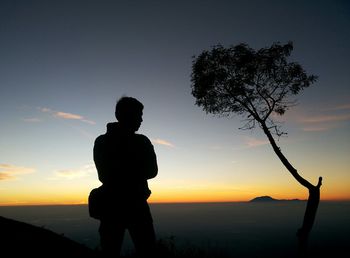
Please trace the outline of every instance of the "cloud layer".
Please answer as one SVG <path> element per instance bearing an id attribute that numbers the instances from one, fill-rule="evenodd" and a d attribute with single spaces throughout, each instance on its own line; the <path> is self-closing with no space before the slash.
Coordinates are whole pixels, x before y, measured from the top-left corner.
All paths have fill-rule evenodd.
<path id="1" fill-rule="evenodd" d="M 155 139 L 151 139 L 151 140 L 153 144 L 161 145 L 173 148 L 175 147 L 174 144 L 171 143 L 171 142 L 161 139 L 157 138 Z"/>
<path id="2" fill-rule="evenodd" d="M 248 148 L 252 148 L 264 145 L 269 144 L 269 141 L 267 140 L 263 140 L 251 137 L 245 137 L 245 143 Z"/>
<path id="3" fill-rule="evenodd" d="M 69 120 L 78 120 L 85 123 L 92 124 L 96 124 L 94 121 L 86 119 L 86 118 L 80 115 L 76 114 L 59 111 L 56 111 L 46 107 L 42 108 L 38 108 L 41 112 L 48 113 L 54 117 L 57 118 Z"/>
<path id="4" fill-rule="evenodd" d="M 78 179 L 86 177 L 92 174 L 96 174 L 95 164 L 89 164 L 79 168 L 67 169 L 63 169 L 55 171 L 55 176 L 49 179 L 53 180 L 63 179 L 67 180 Z"/>
<path id="5" fill-rule="evenodd" d="M 311 116 L 304 116 L 298 119 L 303 126 L 303 131 L 310 132 L 318 132 L 327 131 L 331 129 L 336 128 L 340 126 L 342 122 L 350 121 L 350 113 L 349 115 L 350 104 L 343 104 L 338 106 L 330 107 L 320 111 L 324 114 L 319 114 Z"/>
<path id="6" fill-rule="evenodd" d="M 2 163 L 4 164 L 0 164 L 0 181 L 3 180 L 17 179 L 20 176 L 24 174 L 27 174 L 35 172 L 35 168 L 23 167 L 10 164 L 6 164 Z"/>

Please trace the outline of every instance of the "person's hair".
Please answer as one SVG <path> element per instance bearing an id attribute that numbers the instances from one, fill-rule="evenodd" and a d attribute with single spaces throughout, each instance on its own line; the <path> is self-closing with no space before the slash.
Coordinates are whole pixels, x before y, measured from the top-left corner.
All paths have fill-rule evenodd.
<path id="1" fill-rule="evenodd" d="M 117 101 L 115 109 L 115 117 L 116 117 L 118 121 L 124 120 L 130 116 L 134 115 L 134 114 L 142 112 L 142 111 L 144 107 L 142 103 L 136 99 L 131 97 L 127 97 L 126 96 L 122 97 Z"/>

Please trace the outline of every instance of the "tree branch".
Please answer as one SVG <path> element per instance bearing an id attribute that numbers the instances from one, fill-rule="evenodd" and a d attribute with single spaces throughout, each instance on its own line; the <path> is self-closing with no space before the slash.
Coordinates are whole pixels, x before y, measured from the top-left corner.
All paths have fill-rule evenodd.
<path id="1" fill-rule="evenodd" d="M 298 174 L 297 170 L 295 169 L 283 154 L 280 149 L 277 145 L 271 133 L 268 128 L 264 122 L 260 122 L 262 128 L 264 132 L 268 138 L 273 149 L 276 154 L 279 158 L 283 164 L 297 181 L 302 185 L 310 190 L 313 189 L 314 189 L 315 186 L 314 186 L 309 182 Z"/>

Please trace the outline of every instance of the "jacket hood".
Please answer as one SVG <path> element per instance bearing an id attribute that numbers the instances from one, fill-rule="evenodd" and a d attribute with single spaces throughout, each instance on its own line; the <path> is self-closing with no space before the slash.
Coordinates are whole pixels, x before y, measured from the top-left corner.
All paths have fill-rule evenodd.
<path id="1" fill-rule="evenodd" d="M 110 122 L 112 123 L 108 123 L 107 126 L 107 134 L 113 133 L 119 130 L 120 130 L 120 126 L 118 122 Z"/>

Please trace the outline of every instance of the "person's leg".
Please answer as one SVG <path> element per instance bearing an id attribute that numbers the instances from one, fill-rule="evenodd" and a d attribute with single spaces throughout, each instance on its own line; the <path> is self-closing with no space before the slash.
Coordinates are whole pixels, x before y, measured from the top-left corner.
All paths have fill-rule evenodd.
<path id="1" fill-rule="evenodd" d="M 132 207 L 129 211 L 128 227 L 130 235 L 135 247 L 138 256 L 143 257 L 153 257 L 155 249 L 156 241 L 155 231 L 153 225 L 153 220 L 151 215 L 150 208 L 146 200 L 144 200 L 133 203 Z"/>
<path id="2" fill-rule="evenodd" d="M 121 249 L 125 231 L 125 227 L 109 221 L 101 221 L 99 229 L 100 238 L 101 250 L 103 254 L 103 257 L 113 257 L 115 258 L 120 256 Z"/>
<path id="3" fill-rule="evenodd" d="M 137 223 L 137 222 L 129 227 L 129 231 L 130 235 L 135 247 L 137 255 L 140 257 L 153 257 L 155 252 L 156 240 L 155 231 L 153 226 L 153 222 L 149 221 L 147 222 L 143 222 Z"/>

